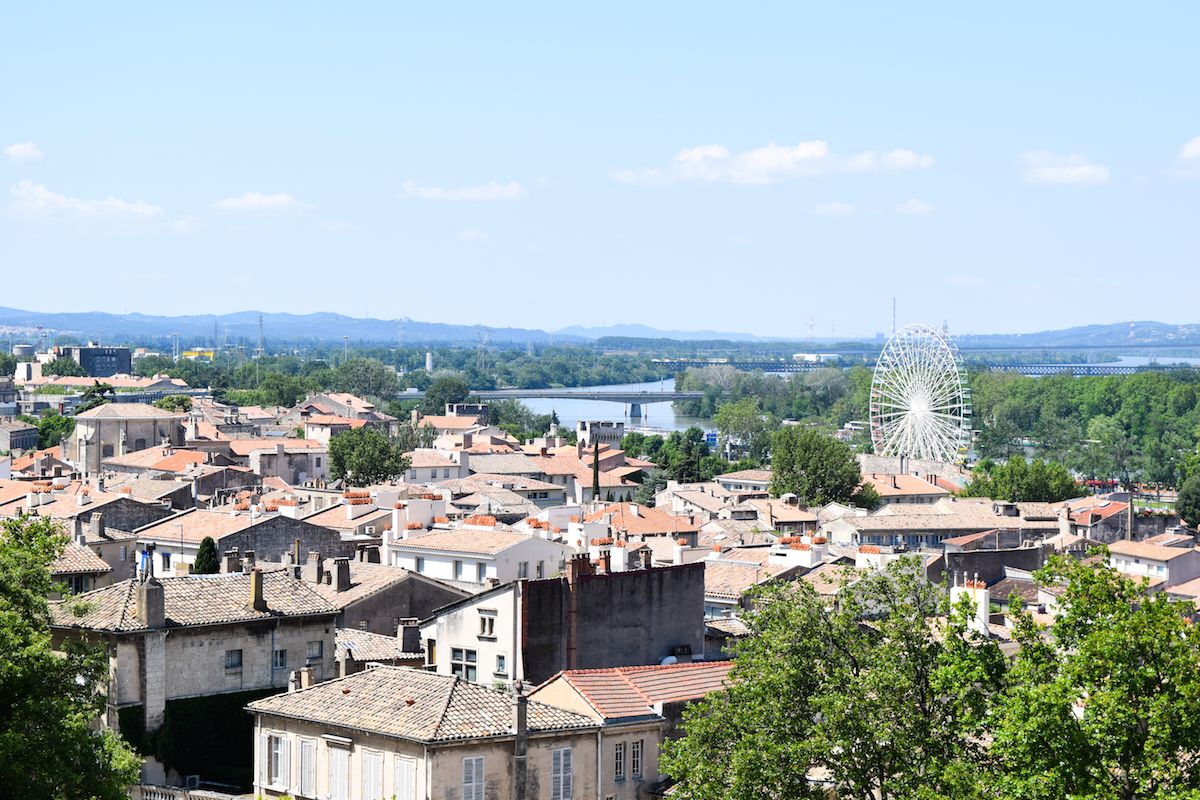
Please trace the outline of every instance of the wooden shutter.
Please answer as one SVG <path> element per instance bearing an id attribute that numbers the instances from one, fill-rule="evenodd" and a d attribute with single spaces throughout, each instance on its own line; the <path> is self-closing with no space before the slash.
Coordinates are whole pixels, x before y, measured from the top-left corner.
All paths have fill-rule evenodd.
<path id="1" fill-rule="evenodd" d="M 270 749 L 269 736 L 264 733 L 259 736 L 260 743 L 259 746 L 259 782 L 260 786 L 267 786 L 270 782 L 269 768 L 270 756 Z"/>
<path id="2" fill-rule="evenodd" d="M 291 780 L 290 745 L 290 739 L 286 737 L 280 737 L 280 774 L 276 782 L 277 786 L 285 790 L 289 788 Z"/>
<path id="3" fill-rule="evenodd" d="M 397 756 L 395 763 L 395 780 L 394 793 L 396 800 L 415 800 L 415 762 L 411 759 Z"/>
<path id="4" fill-rule="evenodd" d="M 315 796 L 315 761 L 316 749 L 314 741 L 301 740 L 299 747 L 300 759 L 299 794 L 310 799 Z"/>
<path id="5" fill-rule="evenodd" d="M 564 748 L 561 750 L 562 756 L 562 792 L 561 796 L 563 800 L 569 800 L 572 796 L 573 780 L 572 757 L 572 748 Z"/>
<path id="6" fill-rule="evenodd" d="M 329 751 L 330 759 L 330 794 L 331 800 L 348 800 L 349 751 L 340 747 L 330 747 Z"/>

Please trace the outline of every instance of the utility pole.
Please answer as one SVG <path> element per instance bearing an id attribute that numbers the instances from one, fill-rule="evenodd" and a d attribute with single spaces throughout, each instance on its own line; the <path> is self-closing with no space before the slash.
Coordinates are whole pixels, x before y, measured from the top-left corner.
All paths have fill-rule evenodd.
<path id="1" fill-rule="evenodd" d="M 261 312 L 258 315 L 258 325 L 259 331 L 258 344 L 255 359 L 255 365 L 256 387 L 260 384 L 260 363 L 265 351 L 265 342 L 263 316 Z"/>
<path id="2" fill-rule="evenodd" d="M 349 338 L 348 334 L 343 336 L 344 344 L 344 361 L 348 360 L 348 344 Z"/>

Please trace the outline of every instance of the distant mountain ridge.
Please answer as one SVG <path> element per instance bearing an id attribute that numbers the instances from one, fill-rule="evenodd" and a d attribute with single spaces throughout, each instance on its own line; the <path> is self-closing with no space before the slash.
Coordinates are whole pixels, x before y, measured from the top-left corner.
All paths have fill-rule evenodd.
<path id="1" fill-rule="evenodd" d="M 793 342 L 800 346 L 808 341 L 802 334 L 790 339 L 735 332 L 663 330 L 640 324 L 620 324 L 592 327 L 573 325 L 554 332 L 522 328 L 499 328 L 398 319 L 357 318 L 329 312 L 298 314 L 262 312 L 262 328 L 267 341 L 316 342 L 341 342 L 345 336 L 353 342 L 388 344 L 476 344 L 485 332 L 489 342 L 498 345 L 584 344 L 607 337 L 688 341 L 715 340 L 734 342 Z M 258 341 L 260 312 L 252 311 L 217 314 L 172 316 L 99 312 L 38 312 L 0 307 L 0 330 L 14 341 L 33 341 L 39 325 L 50 335 L 67 334 L 83 339 L 95 339 L 110 343 L 127 343 L 169 339 L 172 333 L 179 333 L 182 347 L 211 344 L 215 334 L 218 341 Z M 1200 347 L 1200 324 L 1175 325 L 1150 321 L 1137 321 L 1017 334 L 972 334 L 953 337 L 961 347 L 1143 347 L 1193 345 Z M 840 342 L 875 342 L 874 337 L 846 338 Z M 817 348 L 833 344 L 828 340 L 817 340 Z"/>

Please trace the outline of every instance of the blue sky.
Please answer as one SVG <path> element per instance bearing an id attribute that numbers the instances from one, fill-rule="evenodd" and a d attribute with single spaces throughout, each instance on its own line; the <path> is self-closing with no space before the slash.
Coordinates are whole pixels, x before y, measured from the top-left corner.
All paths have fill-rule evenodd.
<path id="1" fill-rule="evenodd" d="M 1134 319 L 1200 323 L 1195 300 L 1200 289 L 1200 7 L 1193 4 L 699 4 L 440 4 L 160 3 L 8 5 L 0 36 L 0 262 L 5 279 L 0 304 L 37 309 L 201 313 L 254 309 L 550 328 L 627 322 L 784 335 L 869 334 L 889 328 L 893 295 L 901 322 L 948 322 L 953 332 L 1025 331 Z"/>

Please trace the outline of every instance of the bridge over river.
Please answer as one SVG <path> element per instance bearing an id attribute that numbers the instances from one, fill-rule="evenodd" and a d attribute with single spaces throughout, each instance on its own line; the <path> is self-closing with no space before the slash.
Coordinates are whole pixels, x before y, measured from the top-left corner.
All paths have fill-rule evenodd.
<path id="1" fill-rule="evenodd" d="M 476 390 L 471 392 L 471 397 L 485 401 L 507 399 L 521 400 L 530 399 L 552 399 L 606 401 L 629 405 L 629 417 L 642 417 L 642 405 L 647 404 L 702 399 L 705 393 L 698 391 L 683 391 L 665 390 L 659 391 L 595 389 L 581 388 L 567 389 L 520 389 Z M 401 399 L 420 399 L 424 397 L 424 392 L 410 392 L 402 393 Z"/>

